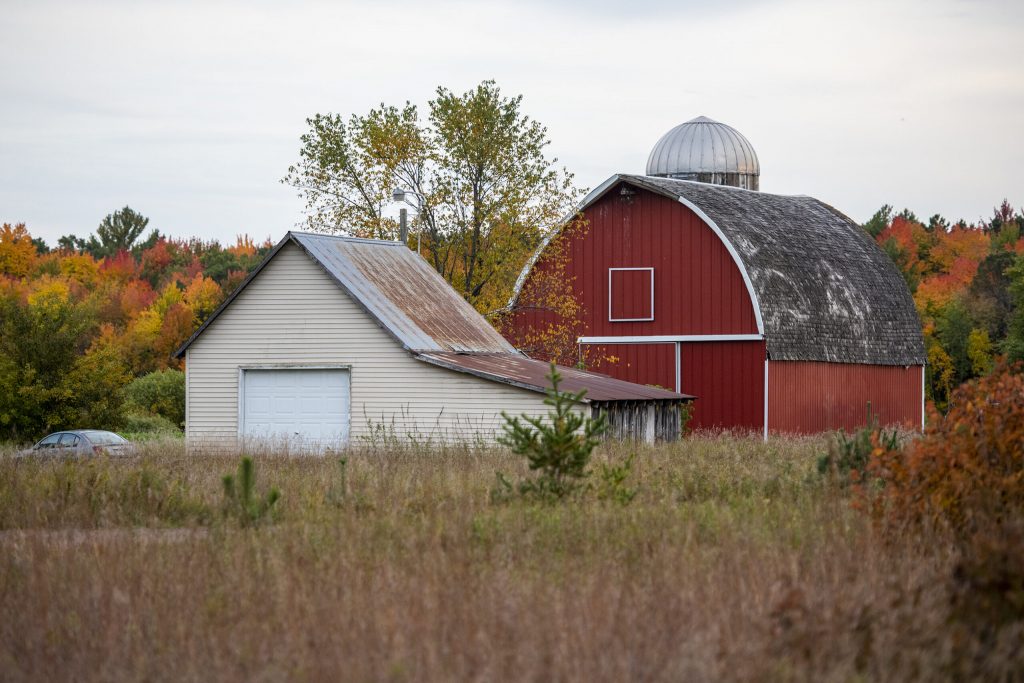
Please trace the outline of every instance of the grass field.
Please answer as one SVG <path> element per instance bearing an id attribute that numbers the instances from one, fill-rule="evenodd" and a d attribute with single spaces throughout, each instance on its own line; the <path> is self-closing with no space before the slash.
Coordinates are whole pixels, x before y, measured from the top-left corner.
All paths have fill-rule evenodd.
<path id="1" fill-rule="evenodd" d="M 695 436 L 677 444 L 649 447 L 609 446 L 595 455 L 595 464 L 621 463 L 632 450 L 637 454 L 627 486 L 637 494 L 626 504 L 598 488 L 571 501 L 551 504 L 493 497 L 498 470 L 513 480 L 526 474 L 522 462 L 506 452 L 452 448 L 369 449 L 350 452 L 344 465 L 335 458 L 257 458 L 257 488 L 282 491 L 273 521 L 249 527 L 223 515 L 221 476 L 237 469 L 237 458 L 187 457 L 180 441 L 148 443 L 137 458 L 71 463 L 0 459 L 0 669 L 5 680 L 652 680 L 805 680 L 828 681 L 949 679 L 965 671 L 1008 678 L 1020 674 L 1019 628 L 977 641 L 950 617 L 959 558 L 952 544 L 924 533 L 884 541 L 852 506 L 845 488 L 822 480 L 815 467 L 825 439 L 761 439 L 727 436 Z"/>

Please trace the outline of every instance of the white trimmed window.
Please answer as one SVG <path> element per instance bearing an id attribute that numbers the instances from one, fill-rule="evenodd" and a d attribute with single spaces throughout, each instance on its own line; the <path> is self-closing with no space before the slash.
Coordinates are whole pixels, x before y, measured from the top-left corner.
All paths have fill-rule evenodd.
<path id="1" fill-rule="evenodd" d="M 625 267 L 623 268 L 608 268 L 608 318 L 610 322 L 654 321 L 654 267 Z"/>

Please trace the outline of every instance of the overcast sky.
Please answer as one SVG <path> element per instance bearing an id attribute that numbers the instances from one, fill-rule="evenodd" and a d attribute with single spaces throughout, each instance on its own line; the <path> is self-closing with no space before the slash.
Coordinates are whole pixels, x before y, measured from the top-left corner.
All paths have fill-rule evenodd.
<path id="1" fill-rule="evenodd" d="M 426 104 L 438 84 L 460 92 L 493 78 L 507 94 L 523 94 L 523 111 L 548 126 L 552 153 L 589 188 L 616 172 L 643 172 L 649 150 L 666 130 L 699 114 L 728 123 L 746 135 L 760 156 L 762 191 L 813 195 L 862 222 L 884 203 L 971 221 L 987 215 L 1002 198 L 1024 206 L 1024 65 L 1020 50 L 1024 2 L 943 0 L 833 3 L 784 0 L 774 2 L 563 0 L 555 2 L 116 2 L 0 1 L 3 48 L 0 54 L 0 222 L 26 222 L 31 232 L 53 243 L 62 233 L 88 234 L 107 213 L 127 204 L 151 218 L 151 225 L 168 234 L 229 240 L 241 233 L 277 239 L 302 219 L 302 202 L 279 180 L 297 156 L 305 119 L 316 112 L 363 113 L 382 102 Z"/>

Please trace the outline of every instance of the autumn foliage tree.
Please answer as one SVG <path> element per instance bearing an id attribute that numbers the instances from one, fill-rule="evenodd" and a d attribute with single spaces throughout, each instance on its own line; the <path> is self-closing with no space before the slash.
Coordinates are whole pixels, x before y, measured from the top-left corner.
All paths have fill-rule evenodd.
<path id="1" fill-rule="evenodd" d="M 572 175 L 555 167 L 557 160 L 546 157 L 547 129 L 521 112 L 521 97 L 505 97 L 493 81 L 487 81 L 461 95 L 440 87 L 428 105 L 425 120 L 416 105 L 386 106 L 347 119 L 335 114 L 318 114 L 307 121 L 310 130 L 303 136 L 299 162 L 290 167 L 283 182 L 292 185 L 306 201 L 308 225 L 314 230 L 390 239 L 397 237 L 397 223 L 388 214 L 395 186 L 410 190 L 420 200 L 412 228 L 414 247 L 476 308 L 486 314 L 502 309 L 508 301 L 521 268 L 548 232 L 570 214 L 580 193 L 573 186 Z"/>
<path id="2" fill-rule="evenodd" d="M 67 282 L 47 280 L 32 291 L 7 283 L 0 301 L 0 385 L 5 389 L 0 394 L 0 438 L 15 439 L 33 438 L 48 431 L 82 426 L 115 427 L 120 419 L 121 390 L 129 377 L 116 346 L 96 337 L 97 320 L 90 306 L 76 303 Z"/>
<path id="3" fill-rule="evenodd" d="M 37 250 L 24 224 L 11 225 L 5 222 L 0 228 L 0 275 L 13 278 L 25 277 L 31 270 L 36 260 Z"/>
<path id="4" fill-rule="evenodd" d="M 992 219 L 971 226 L 962 221 L 952 224 L 936 214 L 924 224 L 907 210 L 895 215 L 891 206 L 882 207 L 864 226 L 899 267 L 910 288 L 922 322 L 927 358 L 927 396 L 941 412 L 947 410 L 954 388 L 963 382 L 983 375 L 992 370 L 999 354 L 1008 354 L 1012 358 L 1024 358 L 1024 322 L 1014 327 L 1024 303 L 1024 270 L 1013 267 L 1024 253 L 1024 212 L 1015 210 L 1005 201 L 995 210 Z"/>
<path id="5" fill-rule="evenodd" d="M 523 282 L 508 304 L 494 319 L 495 326 L 520 349 L 532 357 L 571 367 L 581 361 L 578 339 L 583 332 L 583 309 L 574 287 L 575 283 L 568 270 L 569 246 L 575 238 L 588 229 L 585 219 L 580 216 L 570 222 L 534 255 L 535 261 L 531 262 L 530 277 Z M 530 324 L 521 324 L 526 319 Z"/>
<path id="6" fill-rule="evenodd" d="M 3 225 L 0 235 L 0 440 L 32 440 L 51 430 L 79 427 L 116 427 L 124 413 L 122 390 L 132 377 L 182 365 L 171 354 L 265 255 L 271 246 L 242 235 L 232 246 L 197 240 L 169 240 L 159 236 L 147 244 L 136 241 L 146 220 L 125 210 L 109 215 L 101 225 L 111 228 L 101 237 L 92 236 L 82 241 L 110 246 L 97 254 L 64 245 L 53 251 L 41 250 L 24 225 Z"/>

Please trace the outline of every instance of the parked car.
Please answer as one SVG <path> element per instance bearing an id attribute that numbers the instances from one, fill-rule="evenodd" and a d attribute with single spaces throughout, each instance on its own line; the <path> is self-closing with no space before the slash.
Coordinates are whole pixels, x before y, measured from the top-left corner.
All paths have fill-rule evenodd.
<path id="1" fill-rule="evenodd" d="M 132 443 L 119 435 L 110 431 L 96 430 L 73 430 L 53 433 L 43 438 L 31 448 L 21 452 L 19 455 L 30 456 L 84 457 L 101 454 L 105 452 L 114 455 L 123 455 L 129 453 L 133 447 Z"/>

